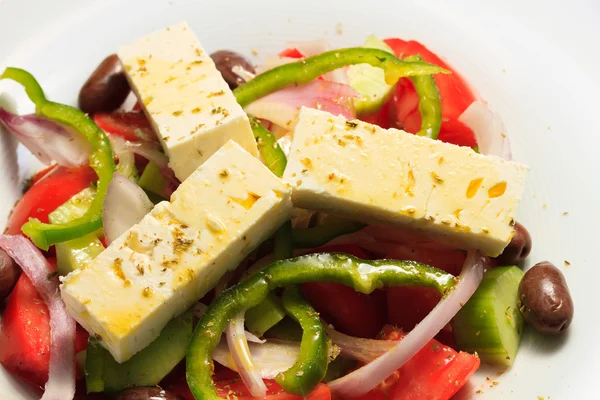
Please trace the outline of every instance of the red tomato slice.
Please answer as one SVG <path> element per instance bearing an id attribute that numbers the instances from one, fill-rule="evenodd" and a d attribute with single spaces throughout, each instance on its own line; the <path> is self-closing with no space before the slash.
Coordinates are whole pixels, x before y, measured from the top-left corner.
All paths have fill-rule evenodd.
<path id="1" fill-rule="evenodd" d="M 439 57 L 428 49 L 422 44 L 416 41 L 406 41 L 396 38 L 393 38 L 384 40 L 387 45 L 391 47 L 396 55 L 401 58 L 411 55 L 419 54 L 423 57 L 424 61 L 431 63 L 452 71 L 452 74 L 438 74 L 434 75 L 441 96 L 443 115 L 456 118 L 465 111 L 472 102 L 476 100 L 476 96 L 470 87 L 462 77 L 451 67 Z"/>
<path id="2" fill-rule="evenodd" d="M 304 58 L 304 56 L 298 49 L 294 48 L 287 48 L 279 53 L 278 55 L 279 57 L 298 58 Z"/>
<path id="3" fill-rule="evenodd" d="M 421 126 L 421 116 L 418 108 L 419 102 L 419 98 L 410 79 L 401 79 L 397 84 L 395 93 L 392 96 L 391 101 L 392 115 L 391 119 L 395 121 L 397 127 L 411 133 L 417 133 Z"/>
<path id="4" fill-rule="evenodd" d="M 461 146 L 465 146 L 474 148 L 477 144 L 473 131 L 467 126 L 458 120 L 450 118 L 443 120 L 438 137 L 439 140 L 449 143 L 452 143 Z M 420 115 L 419 117 L 419 124 L 420 122 Z"/>
<path id="5" fill-rule="evenodd" d="M 283 57 L 296 59 L 300 59 L 305 57 L 298 49 L 294 48 L 287 48 L 278 54 L 279 57 Z M 324 80 L 323 76 L 321 76 L 316 79 L 320 80 Z"/>
<path id="6" fill-rule="evenodd" d="M 34 185 L 38 182 L 43 178 L 51 174 L 59 168 L 61 166 L 57 164 L 53 164 L 35 173 L 33 177 L 32 178 L 32 185 Z"/>
<path id="7" fill-rule="evenodd" d="M 387 307 L 387 322 L 401 328 L 406 331 L 410 331 L 427 316 L 440 300 L 441 296 L 435 289 L 420 287 L 397 286 L 386 289 Z"/>
<path id="8" fill-rule="evenodd" d="M 419 42 L 409 41 L 394 38 L 384 40 L 393 50 L 396 55 L 402 58 L 411 55 L 420 54 L 425 61 L 442 67 L 452 71 L 452 75 L 438 74 L 434 75 L 440 94 L 443 118 L 441 131 L 446 131 L 443 136 L 440 131 L 439 139 L 454 144 L 472 147 L 477 145 L 474 134 L 470 129 L 463 125 L 460 130 L 454 131 L 457 127 L 454 123 L 458 118 L 477 97 L 463 78 L 445 62 Z M 394 115 L 397 125 L 408 132 L 415 133 L 420 129 L 421 119 L 418 109 L 418 97 L 410 79 L 404 78 L 398 83 L 396 91 L 391 100 Z"/>
<path id="9" fill-rule="evenodd" d="M 461 250 L 436 250 L 417 247 L 401 246 L 396 246 L 392 251 L 385 255 L 385 258 L 417 261 L 445 271 L 454 275 L 459 275 L 466 258 L 466 252 Z"/>
<path id="10" fill-rule="evenodd" d="M 31 218 L 36 218 L 43 222 L 48 223 L 48 214 L 64 203 L 77 193 L 90 186 L 91 183 L 97 179 L 95 172 L 87 166 L 71 169 L 59 166 L 47 171 L 41 178 L 39 178 L 36 182 L 23 196 L 17 203 L 10 215 L 6 230 L 6 234 L 20 234 L 22 225 Z"/>
<path id="11" fill-rule="evenodd" d="M 321 315 L 338 330 L 349 335 L 364 338 L 371 338 L 375 336 L 385 321 L 385 305 L 380 296 L 367 295 L 356 292 L 351 288 L 337 283 L 315 282 L 302 284 L 302 290 L 306 298 Z"/>
<path id="12" fill-rule="evenodd" d="M 387 101 L 380 109 L 380 110 L 375 113 L 367 115 L 361 116 L 360 119 L 366 122 L 377 125 L 385 129 L 392 127 L 390 121 L 390 101 Z"/>
<path id="13" fill-rule="evenodd" d="M 433 339 L 402 367 L 398 370 L 380 386 L 358 399 L 365 400 L 381 399 L 396 400 L 448 400 L 462 387 L 479 367 L 480 361 L 478 357 L 464 352 L 457 352 L 451 348 L 443 345 Z M 385 327 L 384 332 L 384 339 L 401 339 L 404 335 L 401 331 L 391 327 Z"/>
<path id="14" fill-rule="evenodd" d="M 381 290 L 368 295 L 356 292 L 351 288 L 338 283 L 324 282 L 311 282 L 302 285 L 302 290 L 306 298 L 321 315 L 327 321 L 333 324 L 337 330 L 350 335 L 365 338 L 375 337 L 380 330 L 385 320 L 385 299 Z M 351 254 L 359 258 L 368 259 L 368 255 L 356 245 L 344 245 L 340 246 L 329 246 L 317 251 L 340 252 Z"/>
<path id="15" fill-rule="evenodd" d="M 399 327 L 406 331 L 410 331 L 429 314 L 439 301 L 441 296 L 435 289 L 420 287 L 395 286 L 386 289 L 387 305 L 387 322 Z M 398 246 L 384 258 L 418 261 L 446 271 L 455 275 L 459 274 L 464 263 L 466 255 L 464 251 L 452 250 L 434 250 L 419 248 L 413 248 Z M 452 337 L 444 337 L 444 342 L 448 343 Z"/>
<path id="16" fill-rule="evenodd" d="M 143 113 L 137 112 L 120 112 L 118 113 L 98 113 L 93 116 L 94 121 L 99 128 L 110 134 L 118 135 L 127 140 L 132 141 L 138 141 L 142 140 L 153 141 L 159 141 L 152 129 L 148 120 Z"/>
<path id="17" fill-rule="evenodd" d="M 29 279 L 25 274 L 21 274 L 7 302 L 6 308 L 2 316 L 2 330 L 0 334 L 0 363 L 8 370 L 20 377 L 38 386 L 43 386 L 48 378 L 48 374 L 50 351 L 50 331 L 48 311 L 47 307 Z M 87 347 L 88 333 L 78 325 L 76 335 L 76 352 L 82 351 Z M 55 260 L 49 259 L 50 263 L 55 267 Z M 81 373 L 77 368 L 77 376 L 81 379 Z"/>
<path id="18" fill-rule="evenodd" d="M 267 396 L 262 398 L 251 396 L 236 372 L 215 366 L 214 384 L 220 398 L 230 399 L 234 398 L 252 400 L 299 400 L 303 399 L 302 397 L 286 393 L 275 380 L 264 380 L 267 390 Z M 177 395 L 186 400 L 195 400 L 186 382 L 185 374 L 181 373 L 178 378 L 171 383 L 164 386 L 167 390 Z M 324 384 L 319 384 L 315 390 L 304 399 L 313 400 L 331 400 L 331 393 L 329 387 Z"/>

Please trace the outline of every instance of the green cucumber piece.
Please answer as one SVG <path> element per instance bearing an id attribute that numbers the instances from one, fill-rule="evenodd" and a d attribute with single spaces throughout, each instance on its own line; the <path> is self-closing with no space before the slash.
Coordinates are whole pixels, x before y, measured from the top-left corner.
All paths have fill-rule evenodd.
<path id="1" fill-rule="evenodd" d="M 457 345 L 461 350 L 477 353 L 483 362 L 508 367 L 513 363 L 520 343 L 524 325 L 523 318 L 518 308 L 518 290 L 519 284 L 524 274 L 522 270 L 515 266 L 507 266 L 490 269 L 486 272 L 479 287 L 469 301 L 465 304 L 454 318 L 452 323 Z"/>
<path id="2" fill-rule="evenodd" d="M 157 165 L 150 161 L 146 166 L 139 179 L 138 184 L 141 188 L 148 192 L 152 193 L 166 200 L 169 196 L 166 195 L 169 183 L 167 179 L 161 174 L 160 169 Z"/>
<path id="3" fill-rule="evenodd" d="M 106 351 L 94 336 L 90 336 L 88 340 L 88 345 L 86 353 L 85 368 L 85 377 L 87 393 L 99 392 L 103 392 L 105 387 L 104 380 L 104 374 L 105 364 L 104 360 Z"/>
<path id="4" fill-rule="evenodd" d="M 286 315 L 284 308 L 282 307 L 280 299 L 271 292 L 266 299 L 258 305 L 246 311 L 245 316 L 245 324 L 248 331 L 260 337 L 266 332 L 281 321 Z"/>
<path id="5" fill-rule="evenodd" d="M 321 224 L 311 228 L 294 229 L 292 232 L 292 242 L 294 248 L 310 248 L 322 246 L 339 236 L 355 232 L 367 226 L 362 223 L 331 215 L 327 215 L 323 220 Z"/>
<path id="6" fill-rule="evenodd" d="M 353 65 L 348 67 L 347 74 L 350 86 L 362 96 L 360 99 L 354 99 L 354 104 L 357 115 L 362 115 L 376 112 L 386 102 L 393 90 L 394 85 L 389 85 L 385 82 L 383 70 L 379 68 L 366 64 Z M 384 42 L 374 35 L 369 35 L 361 47 L 379 49 L 389 52 L 393 54 L 393 50 Z"/>
<path id="7" fill-rule="evenodd" d="M 77 269 L 79 269 L 93 260 L 104 250 L 104 246 L 95 234 L 89 234 L 82 237 L 65 242 L 55 244 L 56 249 L 57 269 L 59 275 L 63 276 Z"/>
<path id="8" fill-rule="evenodd" d="M 170 321 L 163 329 L 157 339 L 144 349 L 125 362 L 120 365 L 105 349 L 99 345 L 95 347 L 98 352 L 88 352 L 86 364 L 86 385 L 89 377 L 93 376 L 92 387 L 88 386 L 88 392 L 95 391 L 104 391 L 108 393 L 114 393 L 133 386 L 155 386 L 185 357 L 186 351 L 192 336 L 193 328 L 193 311 L 189 310 L 180 316 Z M 101 375 L 103 383 L 103 390 L 96 390 L 102 386 L 97 381 Z"/>
<path id="9" fill-rule="evenodd" d="M 96 190 L 90 187 L 83 190 L 75 195 L 66 202 L 57 208 L 48 215 L 49 222 L 53 224 L 61 224 L 70 222 L 84 215 L 88 210 L 95 195 Z"/>
<path id="10" fill-rule="evenodd" d="M 137 169 L 135 165 L 135 155 L 131 152 L 125 151 L 118 154 L 117 155 L 119 159 L 116 167 L 116 171 L 134 182 L 137 182 L 139 178 Z"/>
<path id="11" fill-rule="evenodd" d="M 57 269 L 60 275 L 63 276 L 75 270 L 80 268 L 91 261 L 103 251 L 104 247 L 98 238 L 98 233 L 91 233 L 76 239 L 56 244 Z M 67 223 L 82 216 L 88 209 L 95 194 L 95 190 L 91 188 L 87 188 L 74 196 L 55 210 L 49 214 L 49 221 L 53 224 Z"/>
<path id="12" fill-rule="evenodd" d="M 285 317 L 284 319 L 266 332 L 264 336 L 267 338 L 296 342 L 300 342 L 302 338 L 302 329 L 298 323 L 289 317 Z"/>

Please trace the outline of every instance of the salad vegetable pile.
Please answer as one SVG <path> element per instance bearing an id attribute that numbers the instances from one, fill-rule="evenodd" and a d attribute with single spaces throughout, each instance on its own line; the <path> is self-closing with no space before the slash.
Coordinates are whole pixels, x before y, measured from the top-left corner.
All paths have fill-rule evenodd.
<path id="1" fill-rule="evenodd" d="M 287 49 L 256 66 L 236 51 L 206 52 L 187 23 L 180 23 L 137 39 L 103 60 L 79 91 L 79 108 L 50 101 L 37 80 L 25 70 L 9 66 L 0 77 L 20 83 L 35 106 L 34 115 L 20 115 L 0 106 L 0 128 L 29 149 L 47 168 L 37 173 L 14 208 L 0 242 L 0 297 L 6 300 L 0 335 L 0 363 L 10 372 L 40 390 L 42 399 L 198 400 L 215 399 L 449 399 L 466 384 L 482 362 L 508 369 L 514 362 L 526 322 L 542 334 L 560 334 L 573 319 L 573 305 L 564 276 L 550 261 L 540 262 L 524 273 L 521 268 L 533 244 L 526 227 L 514 220 L 529 168 L 513 161 L 502 121 L 457 72 L 419 42 L 369 36 L 362 46 L 332 50 L 324 40 L 289 43 Z"/>

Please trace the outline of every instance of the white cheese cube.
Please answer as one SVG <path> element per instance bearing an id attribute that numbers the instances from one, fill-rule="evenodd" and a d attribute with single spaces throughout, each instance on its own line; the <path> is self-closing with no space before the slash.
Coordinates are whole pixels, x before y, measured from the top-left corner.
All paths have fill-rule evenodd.
<path id="1" fill-rule="evenodd" d="M 485 255 L 498 256 L 514 235 L 513 225 L 516 211 L 522 196 L 528 168 L 524 165 L 497 157 L 478 154 L 470 149 L 414 135 L 394 129 L 387 130 L 361 121 L 347 121 L 342 117 L 312 109 L 303 108 L 300 113 L 283 179 L 294 185 L 292 199 L 295 206 L 336 214 L 375 224 L 393 224 L 421 230 L 438 240 L 463 249 L 480 249 Z"/>
<path id="2" fill-rule="evenodd" d="M 119 48 L 118 55 L 125 68 L 130 84 L 141 103 L 170 160 L 170 166 L 179 180 L 183 181 L 200 165 L 229 140 L 234 140 L 254 156 L 258 156 L 258 151 L 247 116 L 240 106 L 212 60 L 188 25 L 184 22 L 145 36 L 128 45 Z"/>
<path id="3" fill-rule="evenodd" d="M 102 338 L 101 342 L 118 362 L 123 362 L 155 340 L 168 321 L 187 309 L 208 292 L 227 271 L 236 268 L 246 255 L 275 231 L 291 214 L 290 187 L 274 175 L 258 160 L 231 140 L 192 174 L 173 194 L 170 202 L 161 202 L 135 226 L 118 238 L 92 262 L 66 276 L 61 287 L 61 294 L 69 313 L 89 332 Z"/>

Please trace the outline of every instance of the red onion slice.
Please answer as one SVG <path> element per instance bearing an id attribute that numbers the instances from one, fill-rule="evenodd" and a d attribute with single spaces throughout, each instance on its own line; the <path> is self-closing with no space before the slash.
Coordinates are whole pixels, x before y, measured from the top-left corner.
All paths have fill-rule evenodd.
<path id="1" fill-rule="evenodd" d="M 358 397 L 365 394 L 374 388 L 407 362 L 437 334 L 456 314 L 463 304 L 467 302 L 477 288 L 482 278 L 484 270 L 484 258 L 477 252 L 469 252 L 456 286 L 438 304 L 427 317 L 401 340 L 389 351 L 375 360 L 341 378 L 328 383 L 332 391 L 344 398 Z"/>
<path id="2" fill-rule="evenodd" d="M 140 221 L 153 208 L 153 204 L 143 190 L 136 184 L 119 173 L 115 173 L 108 187 L 102 214 L 102 218 L 105 238 L 107 245 Z"/>
<path id="3" fill-rule="evenodd" d="M 382 355 L 396 346 L 397 341 L 381 340 L 359 338 L 347 335 L 337 331 L 331 326 L 323 322 L 323 325 L 327 335 L 334 345 L 338 346 L 342 356 L 366 363 L 370 362 Z"/>
<path id="4" fill-rule="evenodd" d="M 275 340 L 271 339 L 262 344 L 252 343 L 248 344 L 250 353 L 253 361 L 256 372 L 264 379 L 274 379 L 278 374 L 287 370 L 295 364 L 300 352 L 300 344 L 295 342 L 291 342 Z M 234 371 L 239 371 L 228 348 L 226 340 L 222 340 L 212 353 L 213 359 L 220 364 Z"/>
<path id="5" fill-rule="evenodd" d="M 19 116 L 11 113 L 0 106 L 0 126 L 2 126 L 34 154 L 42 163 L 49 165 L 54 161 L 61 165 L 68 167 L 74 167 L 87 164 L 92 147 L 82 135 L 51 120 L 32 115 Z"/>
<path id="6" fill-rule="evenodd" d="M 237 75 L 242 79 L 247 82 L 253 79 L 256 75 L 253 73 L 244 68 L 244 67 L 240 65 L 236 65 L 232 67 L 232 72 Z"/>
<path id="7" fill-rule="evenodd" d="M 242 380 L 251 394 L 256 397 L 265 397 L 268 389 L 263 381 L 260 373 L 255 366 L 253 359 L 245 333 L 244 328 L 244 313 L 240 313 L 235 318 L 231 320 L 226 330 L 227 343 L 231 357 Z"/>
<path id="8" fill-rule="evenodd" d="M 167 167 L 168 163 L 168 158 L 160 149 L 160 145 L 156 142 L 144 140 L 136 141 L 129 141 L 117 135 L 108 134 L 109 139 L 117 155 L 121 152 L 128 151 L 134 154 L 136 154 L 156 164 L 158 167 L 163 168 Z"/>
<path id="9" fill-rule="evenodd" d="M 479 150 L 482 154 L 498 156 L 510 160 L 512 157 L 509 141 L 507 137 L 505 127 L 499 115 L 491 111 L 489 107 L 481 101 L 474 101 L 459 117 L 459 121 L 463 123 L 473 130 L 478 144 Z"/>
<path id="10" fill-rule="evenodd" d="M 68 400 L 73 399 L 75 392 L 75 332 L 76 326 L 75 322 L 67 312 L 59 293 L 58 283 L 57 279 L 48 279 L 52 271 L 49 264 L 42 254 L 31 242 L 21 235 L 0 235 L 0 246 L 13 258 L 30 280 L 48 307 L 50 322 L 50 348 L 49 377 L 41 400 Z"/>
<path id="11" fill-rule="evenodd" d="M 117 172 L 127 177 L 132 177 L 137 170 L 136 170 L 134 153 L 129 150 L 126 145 L 126 141 L 119 136 L 111 135 L 107 135 L 112 147 L 113 153 L 118 159 Z"/>
<path id="12" fill-rule="evenodd" d="M 160 146 L 153 142 L 143 141 L 145 142 L 136 142 L 126 141 L 126 145 L 133 153 L 138 155 L 152 162 L 161 168 L 166 168 L 168 165 L 168 157 L 160 150 Z"/>
<path id="13" fill-rule="evenodd" d="M 295 125 L 299 111 L 302 106 L 318 109 L 329 112 L 334 115 L 341 115 L 350 120 L 355 118 L 355 114 L 352 99 L 361 96 L 348 85 L 322 80 L 315 80 L 307 84 L 284 88 L 251 103 L 245 107 L 245 111 L 257 118 L 268 120 L 288 130 L 292 129 Z"/>
<path id="14" fill-rule="evenodd" d="M 208 308 L 207 306 L 200 302 L 197 302 L 193 307 L 194 314 L 196 318 L 198 318 L 202 317 Z M 266 342 L 266 340 L 261 339 L 256 336 L 253 334 L 247 331 L 245 331 L 245 335 L 247 340 L 252 343 L 256 343 L 261 344 Z"/>

